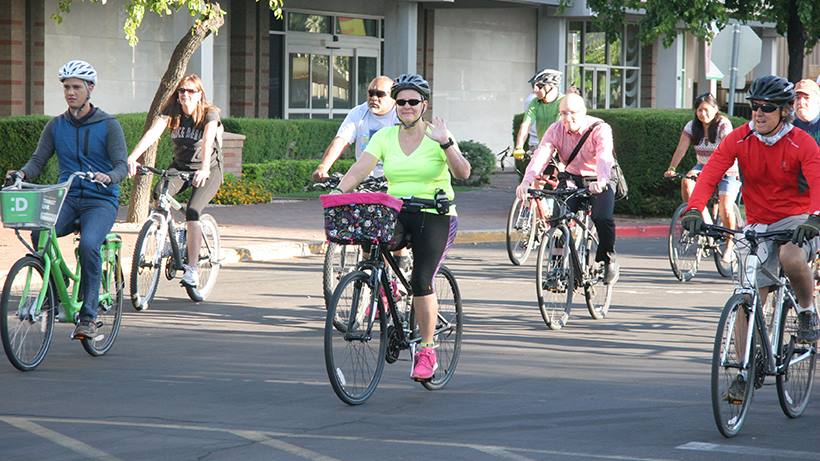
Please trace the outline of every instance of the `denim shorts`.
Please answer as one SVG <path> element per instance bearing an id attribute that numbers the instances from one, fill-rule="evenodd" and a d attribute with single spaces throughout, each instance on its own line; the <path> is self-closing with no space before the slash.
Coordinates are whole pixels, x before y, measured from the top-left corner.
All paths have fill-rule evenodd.
<path id="1" fill-rule="evenodd" d="M 742 184 L 737 176 L 733 176 L 725 175 L 718 185 L 719 195 L 727 195 L 731 197 L 736 197 L 740 190 Z M 698 175 L 702 170 L 704 164 L 697 164 L 691 169 L 689 174 L 697 173 Z"/>

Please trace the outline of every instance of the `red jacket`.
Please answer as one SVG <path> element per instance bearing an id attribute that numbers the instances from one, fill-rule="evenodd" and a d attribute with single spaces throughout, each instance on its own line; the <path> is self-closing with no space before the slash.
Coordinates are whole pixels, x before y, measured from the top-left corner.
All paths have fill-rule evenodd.
<path id="1" fill-rule="evenodd" d="M 726 136 L 707 162 L 698 178 L 695 188 L 688 202 L 689 209 L 702 210 L 726 171 L 737 158 L 743 181 L 742 194 L 746 209 L 747 222 L 751 224 L 769 224 L 789 216 L 810 213 L 820 210 L 820 149 L 814 139 L 802 130 L 793 129 L 773 145 L 769 147 L 752 134 L 748 122 Z M 799 192 L 798 179 L 801 170 L 808 182 L 809 191 Z"/>

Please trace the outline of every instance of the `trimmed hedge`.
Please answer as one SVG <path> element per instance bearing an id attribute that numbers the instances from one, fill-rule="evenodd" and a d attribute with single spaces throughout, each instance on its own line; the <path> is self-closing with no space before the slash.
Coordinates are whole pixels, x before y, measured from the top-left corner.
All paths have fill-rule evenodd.
<path id="1" fill-rule="evenodd" d="M 302 192 L 305 187 L 313 183 L 311 176 L 319 163 L 319 159 L 311 160 L 277 160 L 255 164 L 243 164 L 243 179 L 258 184 L 265 190 L 274 194 Z M 333 166 L 330 172 L 346 172 L 354 162 L 352 159 L 339 159 Z"/>
<path id="2" fill-rule="evenodd" d="M 327 146 L 335 136 L 342 120 L 291 120 L 271 119 L 227 118 L 223 120 L 226 131 L 246 135 L 243 151 L 243 163 L 261 163 L 271 160 L 294 159 L 292 160 L 320 159 Z"/>
<path id="3" fill-rule="evenodd" d="M 480 142 L 472 140 L 467 140 L 463 141 L 459 141 L 458 146 L 471 166 L 471 176 L 465 180 L 453 179 L 454 185 L 471 186 L 478 186 L 485 185 L 490 183 L 490 175 L 495 171 L 496 158 L 490 149 L 484 144 Z"/>
<path id="4" fill-rule="evenodd" d="M 591 110 L 589 114 L 604 120 L 612 127 L 616 154 L 629 184 L 630 191 L 628 200 L 616 202 L 616 212 L 642 216 L 669 216 L 680 203 L 680 187 L 678 182 L 665 179 L 663 175 L 676 148 L 684 125 L 694 117 L 691 109 L 644 109 L 625 109 Z M 684 171 L 694 165 L 697 160 L 691 147 L 678 167 L 678 171 Z M 738 117 L 730 117 L 733 127 L 737 127 L 748 121 Z M 515 133 L 523 114 L 518 114 L 513 120 Z"/>

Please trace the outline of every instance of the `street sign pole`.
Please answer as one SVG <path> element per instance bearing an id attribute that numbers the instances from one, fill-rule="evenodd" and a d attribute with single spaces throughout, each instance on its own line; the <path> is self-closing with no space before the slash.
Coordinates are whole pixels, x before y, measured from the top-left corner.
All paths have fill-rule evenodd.
<path id="1" fill-rule="evenodd" d="M 730 82 L 728 108 L 728 115 L 730 116 L 734 115 L 734 103 L 737 81 L 738 67 L 738 63 L 740 28 L 738 24 L 734 24 L 733 29 L 733 41 L 731 59 Z"/>

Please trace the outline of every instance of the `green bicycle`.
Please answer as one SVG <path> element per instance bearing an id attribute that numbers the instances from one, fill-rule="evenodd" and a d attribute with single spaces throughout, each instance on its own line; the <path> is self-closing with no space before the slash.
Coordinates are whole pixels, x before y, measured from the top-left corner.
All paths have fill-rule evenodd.
<path id="1" fill-rule="evenodd" d="M 47 353 L 53 337 L 55 319 L 65 323 L 77 323 L 83 301 L 80 297 L 80 261 L 75 247 L 76 266 L 73 270 L 68 267 L 59 247 L 54 225 L 68 190 L 75 176 L 93 182 L 93 173 L 78 172 L 71 175 L 66 182 L 54 185 L 38 185 L 18 181 L 0 192 L 3 227 L 13 228 L 18 238 L 30 253 L 16 261 L 8 272 L 0 299 L 0 334 L 6 355 L 13 366 L 22 371 L 31 371 L 41 364 Z M 83 348 L 92 356 L 102 356 L 112 348 L 120 329 L 124 294 L 124 282 L 120 254 L 122 239 L 115 233 L 109 233 L 101 247 L 102 269 L 97 324 L 98 334 L 94 339 L 82 339 Z M 21 230 L 40 230 L 36 249 L 20 234 Z"/>

